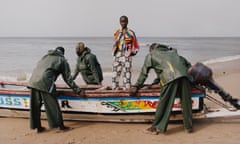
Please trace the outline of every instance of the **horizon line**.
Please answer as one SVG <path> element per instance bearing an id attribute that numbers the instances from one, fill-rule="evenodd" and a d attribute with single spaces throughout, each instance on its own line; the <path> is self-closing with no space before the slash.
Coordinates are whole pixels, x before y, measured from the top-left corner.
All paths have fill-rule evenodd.
<path id="1" fill-rule="evenodd" d="M 114 36 L 0 36 L 0 38 L 111 38 Z M 157 38 L 155 37 L 160 38 L 239 38 L 240 36 L 138 36 L 138 38 Z"/>

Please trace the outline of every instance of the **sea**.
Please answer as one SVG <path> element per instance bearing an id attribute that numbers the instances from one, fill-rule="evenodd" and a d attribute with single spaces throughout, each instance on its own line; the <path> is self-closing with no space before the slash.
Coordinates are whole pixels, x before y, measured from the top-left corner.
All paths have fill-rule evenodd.
<path id="1" fill-rule="evenodd" d="M 1 56 L 0 65 L 0 80 L 15 80 L 20 75 L 26 75 L 28 78 L 39 60 L 49 51 L 47 50 L 53 49 L 59 46 L 63 46 L 65 49 L 65 56 L 69 63 L 72 70 L 74 69 L 76 62 L 77 56 L 75 52 L 75 47 L 78 42 L 84 42 L 86 46 L 90 48 L 92 52 L 96 55 L 102 67 L 105 76 L 110 76 L 113 58 L 112 53 L 113 37 L 0 37 L 0 58 Z M 140 50 L 137 55 L 133 57 L 133 70 L 140 71 L 142 65 L 143 65 L 145 56 L 148 53 L 149 47 L 152 43 L 158 43 L 165 44 L 177 49 L 179 54 L 185 57 L 193 64 L 196 62 L 212 63 L 229 61 L 237 59 L 240 59 L 240 37 L 138 37 L 138 42 L 140 46 Z"/>

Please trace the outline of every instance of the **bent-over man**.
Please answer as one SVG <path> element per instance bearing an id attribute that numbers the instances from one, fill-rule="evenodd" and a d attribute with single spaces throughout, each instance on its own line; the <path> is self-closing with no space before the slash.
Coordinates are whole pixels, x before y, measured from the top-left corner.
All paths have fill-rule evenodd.
<path id="1" fill-rule="evenodd" d="M 41 107 L 43 103 L 44 105 L 48 122 L 50 129 L 54 128 L 58 128 L 62 131 L 68 130 L 71 128 L 64 126 L 61 110 L 55 94 L 56 90 L 55 82 L 60 74 L 61 74 L 64 80 L 73 91 L 81 95 L 85 93 L 75 84 L 72 78 L 69 65 L 67 61 L 64 56 L 64 51 L 65 51 L 63 47 L 58 47 L 54 50 L 49 50 L 48 54 L 42 57 L 42 58 L 38 63 L 32 74 L 31 78 L 30 78 L 28 86 L 30 89 L 30 129 L 37 129 L 37 132 L 42 132 L 46 130 L 41 124 Z"/>
<path id="2" fill-rule="evenodd" d="M 182 103 L 182 107 L 184 127 L 187 132 L 192 132 L 192 113 L 191 90 L 191 83 L 192 77 L 188 74 L 187 70 L 192 65 L 183 57 L 178 55 L 176 50 L 165 45 L 157 44 L 155 43 L 150 46 L 150 51 L 145 58 L 144 64 L 141 70 L 141 72 L 135 85 L 135 87 L 132 87 L 130 91 L 134 94 L 136 94 L 137 90 L 142 87 L 149 73 L 150 69 L 154 69 L 157 75 L 158 80 L 154 80 L 159 82 L 161 87 L 160 92 L 160 97 L 158 105 L 156 110 L 155 117 L 151 127 L 146 130 L 147 133 L 155 134 L 162 133 L 166 132 L 175 97 L 177 94 L 180 98 Z"/>
<path id="3" fill-rule="evenodd" d="M 79 42 L 76 47 L 76 53 L 78 56 L 77 62 L 73 76 L 73 79 L 76 79 L 77 76 L 80 71 L 82 77 L 86 84 L 96 84 L 101 85 L 101 83 L 103 79 L 103 75 L 101 66 L 98 61 L 96 55 L 92 54 L 90 48 L 86 47 L 85 46 L 83 42 Z"/>

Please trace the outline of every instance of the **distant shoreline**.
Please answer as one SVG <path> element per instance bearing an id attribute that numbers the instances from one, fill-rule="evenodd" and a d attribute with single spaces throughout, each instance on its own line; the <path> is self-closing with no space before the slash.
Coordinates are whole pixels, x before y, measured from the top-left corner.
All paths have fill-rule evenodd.
<path id="1" fill-rule="evenodd" d="M 33 38 L 34 39 L 43 38 L 50 39 L 48 38 L 52 39 L 51 38 L 53 39 L 58 38 L 56 39 L 63 38 L 63 39 L 70 38 L 68 39 L 77 38 L 112 38 L 112 36 L 5 36 L 7 37 L 0 36 L 0 39 L 4 39 L 7 38 L 5 39 L 12 38 L 10 39 L 14 38 L 25 39 L 25 38 L 29 39 Z M 188 39 L 194 38 L 199 39 L 204 38 L 202 39 L 208 38 L 206 39 L 211 38 L 231 38 L 229 39 L 236 38 L 240 38 L 240 36 L 138 36 L 138 38 L 163 38 L 172 39 L 170 38 L 177 39 L 175 38 L 179 39 L 184 38 L 182 39 L 190 38 Z"/>

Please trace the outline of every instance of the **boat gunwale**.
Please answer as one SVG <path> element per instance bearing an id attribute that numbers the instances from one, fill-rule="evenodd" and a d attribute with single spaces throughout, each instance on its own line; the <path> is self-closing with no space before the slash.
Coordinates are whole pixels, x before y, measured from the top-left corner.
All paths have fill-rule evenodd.
<path id="1" fill-rule="evenodd" d="M 57 91 L 56 95 L 61 96 L 65 96 L 82 97 L 86 98 L 93 97 L 137 97 L 145 96 L 152 97 L 160 96 L 160 86 L 158 85 L 152 86 L 154 87 L 149 88 L 149 85 L 146 85 L 137 92 L 136 95 L 133 96 L 131 95 L 129 90 L 112 90 L 107 88 L 105 89 L 98 89 L 100 88 L 97 84 L 96 86 L 92 85 L 86 85 L 83 87 L 81 88 L 85 91 L 85 95 L 83 96 L 81 96 L 75 93 L 69 88 L 66 86 L 61 85 L 59 88 L 57 84 Z M 0 94 L 4 94 L 21 95 L 29 95 L 29 91 L 31 91 L 27 88 L 27 84 L 23 82 L 10 82 L 0 81 L 1 86 L 3 86 L 0 89 Z M 192 89 L 192 94 L 204 94 L 205 96 L 205 92 L 199 89 L 195 88 Z M 24 89 L 17 89 L 5 87 L 5 86 L 9 86 L 7 85 L 12 86 L 21 87 Z"/>

